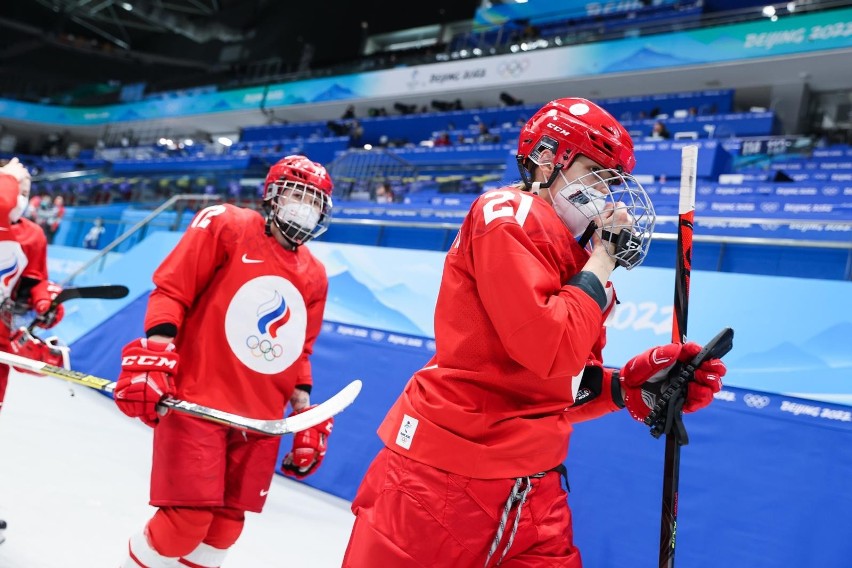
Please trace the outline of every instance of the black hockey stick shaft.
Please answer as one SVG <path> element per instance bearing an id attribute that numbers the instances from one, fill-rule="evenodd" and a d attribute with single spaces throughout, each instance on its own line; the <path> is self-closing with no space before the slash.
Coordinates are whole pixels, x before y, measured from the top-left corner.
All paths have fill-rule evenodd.
<path id="1" fill-rule="evenodd" d="M 682 149 L 681 180 L 679 203 L 678 228 L 672 334 L 672 342 L 682 343 L 686 340 L 691 269 L 697 163 L 697 146 L 686 146 Z M 673 428 L 666 435 L 663 482 L 659 564 L 660 568 L 674 568 L 679 491 L 680 450 L 683 440 L 680 439 L 680 428 Z"/>
<path id="2" fill-rule="evenodd" d="M 76 299 L 118 299 L 126 297 L 129 292 L 129 287 L 122 285 L 94 285 L 96 286 L 73 287 L 64 288 L 53 300 L 50 307 L 46 313 L 49 313 L 54 310 L 61 304 L 69 300 Z M 44 320 L 44 313 L 34 319 L 27 327 L 28 332 L 32 332 L 38 323 Z"/>
<path id="3" fill-rule="evenodd" d="M 53 301 L 53 305 L 58 305 L 66 301 L 73 299 L 118 299 L 126 297 L 129 292 L 129 287 L 122 285 L 93 285 L 95 286 L 73 287 L 64 288 L 56 297 Z"/>

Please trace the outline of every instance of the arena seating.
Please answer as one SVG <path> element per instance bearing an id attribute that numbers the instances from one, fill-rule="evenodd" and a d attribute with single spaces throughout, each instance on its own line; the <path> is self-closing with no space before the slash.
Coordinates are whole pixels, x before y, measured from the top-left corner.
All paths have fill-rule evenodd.
<path id="1" fill-rule="evenodd" d="M 757 141 L 775 134 L 779 125 L 773 112 L 734 113 L 732 90 L 719 90 L 600 100 L 601 104 L 619 117 L 634 136 L 637 161 L 636 173 L 651 195 L 660 218 L 658 232 L 673 234 L 680 174 L 680 149 L 687 144 L 699 145 L 697 223 L 702 235 L 720 237 L 771 238 L 821 242 L 848 242 L 852 228 L 852 151 L 849 147 L 787 148 L 780 139 L 772 153 L 752 155 Z M 522 121 L 539 107 L 535 105 L 428 113 L 358 119 L 363 131 L 358 144 L 374 144 L 404 168 L 382 180 L 337 179 L 335 226 L 324 238 L 341 242 L 445 251 L 472 200 L 483 191 L 515 182 L 519 177 L 515 156 L 515 143 Z M 35 182 L 34 193 L 63 194 L 69 204 L 162 200 L 172 194 L 192 192 L 223 195 L 228 201 L 257 206 L 259 185 L 269 164 L 283 154 L 301 152 L 328 165 L 355 143 L 348 136 L 328 136 L 328 125 L 322 121 L 244 128 L 240 141 L 216 154 L 202 143 L 183 149 L 179 155 L 170 155 L 160 146 L 116 149 L 108 162 L 89 156 L 74 162 L 34 159 L 45 171 L 66 168 L 100 169 L 101 174 L 72 180 Z M 103 218 L 108 232 L 103 242 L 139 221 L 148 209 L 117 206 L 103 209 L 69 207 L 56 243 L 79 246 L 95 215 Z M 845 250 L 806 250 L 805 263 L 818 263 L 812 274 L 832 278 L 844 278 Z M 672 134 L 694 132 L 698 140 L 664 140 L 647 138 L 654 121 L 662 119 Z M 398 202 L 382 205 L 369 201 L 379 181 L 389 184 Z M 710 265 L 738 247 L 703 244 Z M 649 264 L 667 265 L 669 244 L 663 241 L 649 258 Z M 358 222 L 363 219 L 420 223 L 427 227 L 372 226 Z M 764 248 L 759 251 L 780 262 L 802 251 Z M 167 218 L 150 231 L 184 227 L 189 214 L 179 222 Z M 441 133 L 449 134 L 452 146 L 435 146 L 432 142 Z M 487 126 L 488 139 L 482 142 L 480 124 Z M 751 250 L 743 253 L 747 259 L 759 253 Z M 737 267 L 749 261 L 736 260 Z"/>
<path id="2" fill-rule="evenodd" d="M 588 36 L 599 36 L 610 33 L 617 33 L 629 29 L 645 28 L 667 22 L 682 21 L 686 18 L 698 17 L 703 13 L 704 3 L 700 0 L 690 0 L 683 2 L 673 2 L 669 1 L 621 3 L 623 8 L 607 6 L 605 10 L 602 5 L 599 13 L 590 13 L 582 7 L 572 10 L 564 8 L 552 10 L 561 17 L 551 17 L 543 21 L 533 21 L 534 27 L 530 27 L 530 21 L 520 22 L 510 21 L 481 32 L 458 34 L 451 40 L 451 49 L 455 51 L 504 45 L 508 43 L 533 43 L 539 41 L 553 41 L 558 40 L 575 41 Z"/>

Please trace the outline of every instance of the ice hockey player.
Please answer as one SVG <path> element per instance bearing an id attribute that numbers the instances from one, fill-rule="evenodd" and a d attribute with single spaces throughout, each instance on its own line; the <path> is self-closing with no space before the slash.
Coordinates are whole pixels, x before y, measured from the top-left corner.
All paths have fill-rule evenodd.
<path id="1" fill-rule="evenodd" d="M 52 300 L 62 289 L 48 281 L 46 263 L 47 245 L 44 233 L 35 223 L 22 217 L 29 201 L 31 177 L 25 166 L 15 157 L 0 167 L 0 317 L 0 351 L 13 351 L 11 341 L 13 313 L 16 305 L 28 307 L 43 315 L 40 326 L 50 328 L 61 320 L 64 313 L 60 305 L 58 309 L 50 310 Z M 8 365 L 0 364 L 0 410 L 3 404 L 10 369 Z M 5 521 L 0 521 L 0 543 L 4 540 Z"/>
<path id="2" fill-rule="evenodd" d="M 272 481 L 280 438 L 259 435 L 178 413 L 159 414 L 156 404 L 167 395 L 257 419 L 281 419 L 289 402 L 295 414 L 309 408 L 312 376 L 309 358 L 321 327 L 328 283 L 325 269 L 303 244 L 325 232 L 330 221 L 333 183 L 324 167 L 302 156 L 288 156 L 272 166 L 266 177 L 263 196 L 264 214 L 230 205 L 215 205 L 198 212 L 180 242 L 156 270 L 144 324 L 147 337 L 130 342 L 122 351 L 122 368 L 115 391 L 115 402 L 124 413 L 154 427 L 150 503 L 158 509 L 141 532 L 132 536 L 123 568 L 219 567 L 242 531 L 246 511 L 261 513 Z M 300 478 L 315 471 L 323 459 L 333 420 L 295 435 L 292 448 L 281 464 L 284 473 Z"/>
<path id="3" fill-rule="evenodd" d="M 62 289 L 47 279 L 47 242 L 43 231 L 33 222 L 23 216 L 29 201 L 31 179 L 28 171 L 17 158 L 13 159 L 0 168 L 0 254 L 0 350 L 15 352 L 33 358 L 43 360 L 42 355 L 50 355 L 46 344 L 31 335 L 18 332 L 14 323 L 14 314 L 33 310 L 40 315 L 37 325 L 43 328 L 52 328 L 64 317 L 64 308 L 60 305 L 51 310 L 51 302 Z M 0 364 L 0 409 L 3 403 L 10 369 L 7 365 Z M 24 354 L 12 347 L 13 341 L 27 350 Z M 55 357 L 47 362 L 56 363 Z"/>
<path id="4" fill-rule="evenodd" d="M 431 568 L 480 568 L 500 565 L 579 568 L 582 560 L 573 540 L 571 514 L 561 480 L 573 425 L 625 407 L 640 421 L 651 411 L 646 402 L 665 385 L 667 368 L 698 353 L 698 344 L 671 344 L 647 350 L 616 372 L 603 367 L 604 323 L 616 300 L 609 278 L 616 266 L 635 267 L 647 254 L 655 217 L 645 189 L 630 175 L 636 162 L 629 134 L 611 115 L 591 101 L 569 97 L 547 103 L 526 124 L 519 137 L 518 155 L 521 183 L 486 193 L 475 200 L 446 258 L 435 313 L 436 355 L 415 373 L 377 431 L 385 446 L 370 465 L 351 507 L 356 517 L 343 565 L 347 568 L 427 566 Z M 720 360 L 711 360 L 696 371 L 684 409 L 690 413 L 710 403 L 726 370 Z"/>

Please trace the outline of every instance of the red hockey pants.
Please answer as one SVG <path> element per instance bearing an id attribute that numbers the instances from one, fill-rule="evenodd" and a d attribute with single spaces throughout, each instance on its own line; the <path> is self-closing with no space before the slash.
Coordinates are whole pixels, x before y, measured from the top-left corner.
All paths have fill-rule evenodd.
<path id="1" fill-rule="evenodd" d="M 506 503 L 515 481 L 511 479 L 488 480 L 474 479 L 449 473 L 409 459 L 384 448 L 372 463 L 352 504 L 356 517 L 342 568 L 372 568 L 378 566 L 389 568 L 427 567 L 432 568 L 483 568 L 497 530 Z M 524 504 L 514 541 L 500 566 L 506 568 L 581 568 L 580 554 L 574 546 L 571 514 L 558 472 L 549 472 L 544 477 L 531 479 L 532 487 Z M 496 566 L 510 536 L 514 519 L 514 510 L 488 567 Z"/>

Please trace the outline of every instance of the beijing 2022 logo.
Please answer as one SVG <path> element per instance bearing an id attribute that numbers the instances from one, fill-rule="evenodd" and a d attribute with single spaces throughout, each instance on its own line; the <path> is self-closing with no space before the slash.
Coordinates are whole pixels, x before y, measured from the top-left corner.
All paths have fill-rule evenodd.
<path id="1" fill-rule="evenodd" d="M 307 316 L 305 303 L 301 294 L 291 282 L 279 276 L 263 276 L 249 281 L 237 291 L 228 308 L 225 320 L 225 331 L 230 348 L 240 361 L 254 371 L 265 374 L 276 374 L 282 372 L 298 359 L 302 352 L 306 331 Z"/>

